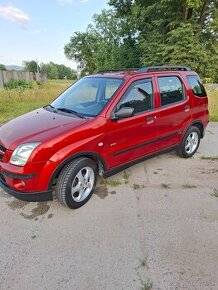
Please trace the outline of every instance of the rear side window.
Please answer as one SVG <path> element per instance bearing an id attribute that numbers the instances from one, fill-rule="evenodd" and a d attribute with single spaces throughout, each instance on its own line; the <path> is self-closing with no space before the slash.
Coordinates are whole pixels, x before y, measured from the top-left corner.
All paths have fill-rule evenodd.
<path id="1" fill-rule="evenodd" d="M 184 92 L 184 87 L 182 83 L 178 77 L 174 76 L 170 76 L 168 77 L 158 77 L 158 82 L 160 91 L 161 99 L 161 106 L 163 106 L 175 103 L 183 100 L 185 95 Z"/>
<path id="2" fill-rule="evenodd" d="M 204 87 L 199 77 L 195 75 L 190 75 L 186 77 L 188 78 L 187 79 L 190 86 L 194 94 L 199 97 L 206 97 L 207 95 Z"/>

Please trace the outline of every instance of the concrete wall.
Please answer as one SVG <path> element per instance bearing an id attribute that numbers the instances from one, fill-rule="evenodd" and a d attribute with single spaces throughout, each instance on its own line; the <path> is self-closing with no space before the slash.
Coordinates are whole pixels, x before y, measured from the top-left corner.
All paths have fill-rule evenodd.
<path id="1" fill-rule="evenodd" d="M 35 73 L 24 71 L 0 71 L 0 88 L 3 88 L 4 86 L 4 84 L 6 84 L 11 80 L 23 79 L 28 81 L 32 81 L 34 80 L 38 81 L 43 82 L 47 81 L 47 75 L 42 73 Z"/>

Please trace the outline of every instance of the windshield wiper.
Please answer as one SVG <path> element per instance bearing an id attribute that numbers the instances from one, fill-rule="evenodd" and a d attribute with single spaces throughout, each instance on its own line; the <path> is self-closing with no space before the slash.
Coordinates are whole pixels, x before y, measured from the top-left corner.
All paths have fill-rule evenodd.
<path id="1" fill-rule="evenodd" d="M 66 108 L 54 108 L 57 110 L 68 113 L 73 114 L 83 119 L 86 119 L 85 116 L 84 116 L 76 111 Z"/>

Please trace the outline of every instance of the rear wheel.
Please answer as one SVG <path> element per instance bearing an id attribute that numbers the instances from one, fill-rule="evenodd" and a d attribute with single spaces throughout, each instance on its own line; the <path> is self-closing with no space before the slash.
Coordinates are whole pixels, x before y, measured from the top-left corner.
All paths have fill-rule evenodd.
<path id="1" fill-rule="evenodd" d="M 193 126 L 191 126 L 187 131 L 183 138 L 182 142 L 179 146 L 177 150 L 177 152 L 180 156 L 184 158 L 188 158 L 193 156 L 197 150 L 199 146 L 200 142 L 201 135 L 200 131 L 197 127 Z"/>
<path id="2" fill-rule="evenodd" d="M 64 205 L 70 208 L 75 209 L 80 207 L 86 203 L 91 197 L 95 188 L 97 177 L 97 167 L 95 163 L 91 160 L 87 158 L 79 158 L 66 165 L 63 169 L 59 176 L 56 189 L 57 196 L 60 202 Z"/>

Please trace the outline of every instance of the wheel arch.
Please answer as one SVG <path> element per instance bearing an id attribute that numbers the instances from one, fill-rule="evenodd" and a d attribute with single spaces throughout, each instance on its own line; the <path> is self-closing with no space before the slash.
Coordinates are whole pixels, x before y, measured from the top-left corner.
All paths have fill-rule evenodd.
<path id="1" fill-rule="evenodd" d="M 200 132 L 201 136 L 202 139 L 204 136 L 204 126 L 202 122 L 203 121 L 197 120 L 195 121 L 191 124 L 187 130 L 192 126 L 194 126 L 198 128 Z"/>
<path id="2" fill-rule="evenodd" d="M 49 182 L 49 189 L 52 189 L 52 186 L 54 182 L 58 177 L 63 168 L 72 161 L 81 157 L 85 157 L 90 159 L 94 161 L 98 167 L 98 170 L 101 175 L 107 169 L 105 160 L 98 154 L 93 152 L 82 152 L 73 155 L 69 157 L 60 163 L 51 176 Z"/>

